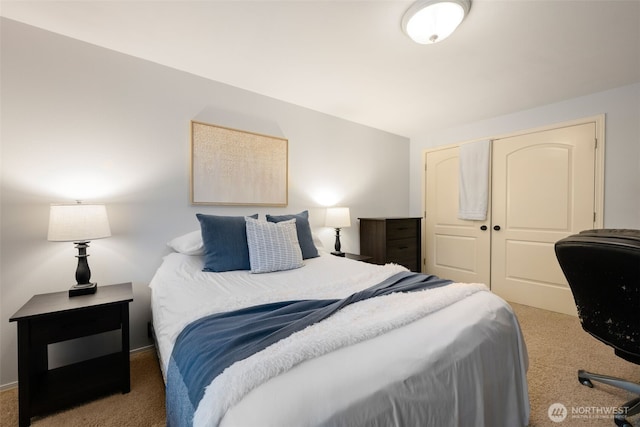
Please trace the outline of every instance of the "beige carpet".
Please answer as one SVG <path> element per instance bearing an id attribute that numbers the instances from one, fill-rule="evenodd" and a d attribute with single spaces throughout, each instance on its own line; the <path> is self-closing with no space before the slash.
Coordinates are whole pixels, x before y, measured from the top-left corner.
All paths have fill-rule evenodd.
<path id="1" fill-rule="evenodd" d="M 528 349 L 529 361 L 528 378 L 531 408 L 530 427 L 551 426 L 603 426 L 616 427 L 611 416 L 588 415 L 587 411 L 605 411 L 611 407 L 615 407 L 633 398 L 631 394 L 615 388 L 595 383 L 595 387 L 591 389 L 580 384 L 577 378 L 577 370 L 582 369 L 601 374 L 616 376 L 640 383 L 640 367 L 615 356 L 611 348 L 592 337 L 582 329 L 577 318 L 517 304 L 511 304 L 520 322 Z M 555 403 L 561 403 L 567 408 L 568 416 L 563 422 L 555 423 L 548 416 L 549 406 Z M 635 426 L 640 426 L 640 417 L 636 416 L 629 420 Z"/>
<path id="2" fill-rule="evenodd" d="M 148 350 L 131 354 L 131 391 L 127 394 L 114 394 L 72 409 L 41 418 L 32 418 L 32 426 L 41 427 L 88 427 L 117 426 L 165 426 L 165 402 L 163 381 L 154 350 Z M 17 388 L 0 393 L 0 427 L 13 427 L 18 426 Z"/>
<path id="3" fill-rule="evenodd" d="M 576 318 L 512 303 L 520 322 L 528 349 L 530 361 L 528 375 L 531 409 L 530 426 L 580 427 L 603 426 L 615 427 L 611 417 L 602 417 L 592 412 L 616 406 L 631 398 L 628 393 L 599 384 L 593 389 L 580 385 L 575 374 L 579 368 L 621 377 L 640 382 L 640 367 L 615 357 L 611 349 L 593 338 L 582 330 Z M 131 392 L 124 395 L 120 394 L 112 395 L 76 408 L 39 419 L 33 419 L 32 426 L 90 427 L 95 426 L 161 426 L 165 424 L 164 407 L 164 388 L 157 360 L 152 350 L 133 354 L 131 360 Z M 0 427 L 17 426 L 17 388 L 0 393 Z M 555 403 L 561 403 L 567 408 L 568 416 L 562 423 L 552 422 L 548 415 L 548 407 Z M 634 426 L 640 427 L 640 417 L 636 416 L 631 419 Z M 469 427 L 474 426 L 473 420 L 469 420 Z M 581 414 L 572 415 L 575 410 Z"/>

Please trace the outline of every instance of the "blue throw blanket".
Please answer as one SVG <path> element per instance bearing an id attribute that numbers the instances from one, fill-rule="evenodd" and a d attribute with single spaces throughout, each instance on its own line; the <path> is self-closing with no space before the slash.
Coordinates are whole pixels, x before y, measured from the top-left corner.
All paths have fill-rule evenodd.
<path id="1" fill-rule="evenodd" d="M 173 427 L 191 425 L 194 413 L 207 387 L 214 378 L 235 362 L 242 360 L 295 333 L 330 316 L 347 305 L 370 298 L 398 292 L 408 292 L 443 286 L 453 282 L 430 275 L 406 272 L 396 274 L 376 285 L 342 299 L 285 301 L 255 306 L 229 312 L 214 314 L 200 319 L 186 326 L 177 338 L 169 363 L 167 375 L 167 425 Z"/>

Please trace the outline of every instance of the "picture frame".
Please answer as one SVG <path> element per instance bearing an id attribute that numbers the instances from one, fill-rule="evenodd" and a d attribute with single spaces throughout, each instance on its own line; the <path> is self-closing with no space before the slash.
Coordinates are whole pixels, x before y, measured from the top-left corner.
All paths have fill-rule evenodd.
<path id="1" fill-rule="evenodd" d="M 191 165 L 190 196 L 192 205 L 235 205 L 258 206 L 288 206 L 288 139 L 265 135 L 191 120 Z"/>

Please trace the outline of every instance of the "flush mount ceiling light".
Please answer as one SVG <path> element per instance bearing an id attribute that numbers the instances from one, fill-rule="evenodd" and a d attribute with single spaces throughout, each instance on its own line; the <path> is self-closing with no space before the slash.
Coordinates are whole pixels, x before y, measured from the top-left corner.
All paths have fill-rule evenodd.
<path id="1" fill-rule="evenodd" d="M 470 9 L 471 0 L 419 0 L 410 7 L 405 13 L 402 20 L 402 26 L 403 30 L 411 39 L 420 44 L 431 44 L 439 42 L 450 36 L 463 20 Z"/>

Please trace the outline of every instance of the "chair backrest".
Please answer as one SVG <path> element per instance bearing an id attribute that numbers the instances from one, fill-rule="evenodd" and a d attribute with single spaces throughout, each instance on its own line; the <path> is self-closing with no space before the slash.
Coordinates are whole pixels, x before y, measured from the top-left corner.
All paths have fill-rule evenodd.
<path id="1" fill-rule="evenodd" d="M 613 347 L 617 355 L 640 365 L 640 230 L 608 229 L 582 231 L 578 234 L 566 237 L 555 244 L 556 255 L 573 294 L 579 316 L 583 329 L 601 341 Z"/>

